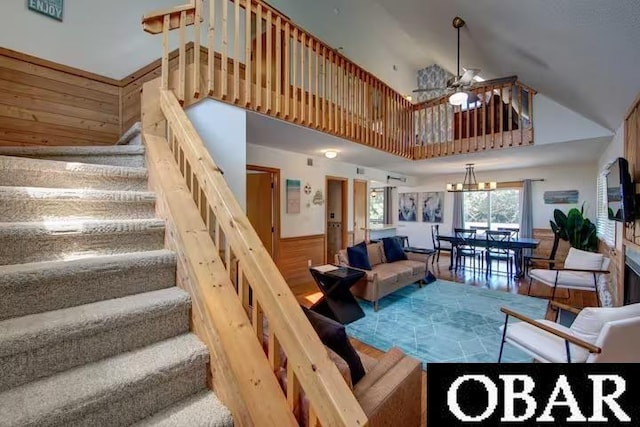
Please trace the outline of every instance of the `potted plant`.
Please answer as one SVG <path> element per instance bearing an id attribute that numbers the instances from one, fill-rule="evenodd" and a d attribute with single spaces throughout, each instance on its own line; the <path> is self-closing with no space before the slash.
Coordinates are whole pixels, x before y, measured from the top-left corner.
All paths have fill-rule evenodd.
<path id="1" fill-rule="evenodd" d="M 555 222 L 550 220 L 550 225 L 552 229 L 561 239 L 569 242 L 571 247 L 586 251 L 597 252 L 598 242 L 596 230 L 596 226 L 589 219 L 584 217 L 584 203 L 580 209 L 574 208 L 570 209 L 568 213 L 564 214 L 560 209 L 554 209 L 554 216 Z"/>

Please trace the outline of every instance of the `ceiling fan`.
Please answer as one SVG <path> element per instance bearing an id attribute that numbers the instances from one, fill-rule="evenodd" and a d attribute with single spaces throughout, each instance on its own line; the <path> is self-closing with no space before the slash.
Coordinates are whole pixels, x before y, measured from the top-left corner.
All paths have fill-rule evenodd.
<path id="1" fill-rule="evenodd" d="M 415 93 L 437 91 L 444 92 L 449 95 L 449 103 L 453 105 L 461 105 L 468 102 L 469 104 L 477 102 L 480 98 L 469 90 L 477 86 L 489 84 L 490 81 L 475 82 L 474 78 L 479 74 L 480 70 L 475 68 L 465 69 L 462 75 L 460 73 L 460 29 L 466 25 L 465 21 L 461 18 L 456 16 L 453 20 L 452 25 L 457 31 L 457 72 L 455 76 L 447 81 L 446 87 L 416 89 L 412 91 Z"/>

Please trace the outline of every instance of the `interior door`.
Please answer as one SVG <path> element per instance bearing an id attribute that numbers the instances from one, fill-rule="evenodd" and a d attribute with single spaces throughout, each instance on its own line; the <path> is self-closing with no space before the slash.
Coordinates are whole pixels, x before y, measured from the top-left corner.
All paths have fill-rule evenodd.
<path id="1" fill-rule="evenodd" d="M 273 205 L 273 197 L 272 174 L 265 172 L 249 172 L 247 175 L 247 186 L 246 190 L 247 198 L 247 215 L 250 221 L 268 252 L 273 257 L 274 236 Z"/>
<path id="2" fill-rule="evenodd" d="M 367 227 L 367 181 L 354 180 L 353 207 L 354 205 L 354 245 L 365 240 L 365 230 L 362 229 Z"/>

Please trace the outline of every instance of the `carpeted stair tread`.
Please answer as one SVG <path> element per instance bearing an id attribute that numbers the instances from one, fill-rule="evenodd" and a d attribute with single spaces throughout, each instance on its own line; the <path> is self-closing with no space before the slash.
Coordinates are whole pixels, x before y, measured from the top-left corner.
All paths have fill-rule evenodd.
<path id="1" fill-rule="evenodd" d="M 109 299 L 171 287 L 175 285 L 176 256 L 173 252 L 164 249 L 159 250 L 109 255 L 95 256 L 63 261 L 50 261 L 0 266 L 0 320 L 90 303 L 101 300 Z"/>
<path id="2" fill-rule="evenodd" d="M 18 157 L 0 156 L 0 182 L 5 186 L 28 187 L 67 188 L 99 189 L 114 190 L 141 191 L 147 190 L 147 169 L 139 167 L 129 167 L 69 162 L 50 160 L 44 160 Z"/>
<path id="3" fill-rule="evenodd" d="M 0 391 L 26 382 L 147 345 L 188 332 L 190 300 L 188 293 L 176 287 L 69 308 L 10 319 L 0 322 L 0 372 L 6 373 L 0 377 Z"/>
<path id="4" fill-rule="evenodd" d="M 121 146 L 85 146 L 81 147 L 71 146 L 45 147 L 0 147 L 0 156 L 7 156 L 24 157 L 37 159 L 87 163 L 119 166 L 136 167 L 144 167 L 144 146 L 139 145 L 137 146 L 119 145 Z"/>
<path id="5" fill-rule="evenodd" d="M 185 334 L 152 345 L 70 370 L 8 390 L 0 394 L 0 419 L 3 426 L 13 426 L 36 425 L 40 426 L 67 425 L 126 425 L 143 419 L 203 389 L 206 385 L 206 374 L 205 367 L 209 357 L 206 347 L 193 334 Z"/>
<path id="6" fill-rule="evenodd" d="M 36 221 L 46 219 L 106 219 L 127 218 L 131 219 L 154 218 L 156 197 L 154 193 L 142 191 L 124 191 L 29 187 L 10 187 L 0 186 L 0 222 Z"/>
<path id="7" fill-rule="evenodd" d="M 134 425 L 134 427 L 176 427 L 180 426 L 197 427 L 233 427 L 233 420 L 230 412 L 217 398 L 211 391 L 204 391 L 169 408 L 157 414 Z"/>
<path id="8" fill-rule="evenodd" d="M 0 223 L 0 265 L 67 259 L 86 255 L 122 253 L 162 249 L 164 245 L 164 222 L 159 219 L 134 219 L 132 220 L 85 220 Z"/>

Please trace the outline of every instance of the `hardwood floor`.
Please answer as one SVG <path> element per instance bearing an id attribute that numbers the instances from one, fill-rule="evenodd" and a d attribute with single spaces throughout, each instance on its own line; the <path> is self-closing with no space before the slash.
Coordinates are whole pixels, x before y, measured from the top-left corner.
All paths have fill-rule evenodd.
<path id="1" fill-rule="evenodd" d="M 470 267 L 456 271 L 449 270 L 449 257 L 441 255 L 439 263 L 429 267 L 433 274 L 439 279 L 501 291 L 521 294 L 550 299 L 551 293 L 550 288 L 534 282 L 529 293 L 529 278 L 511 279 L 507 277 L 505 265 L 499 265 L 499 273 L 494 265 L 493 275 L 487 277 L 483 272 L 474 272 Z M 591 292 L 560 290 L 556 294 L 556 300 L 565 304 L 579 308 L 596 305 L 595 296 Z M 298 292 L 296 296 L 302 305 L 309 307 L 320 298 L 321 294 L 314 283 L 309 283 L 308 285 L 297 287 Z M 357 351 L 364 353 L 375 358 L 379 358 L 385 353 L 355 339 L 350 338 Z M 423 395 L 421 399 L 423 407 L 422 414 L 422 425 L 426 425 L 426 372 L 423 372 Z M 546 317 L 552 321 L 555 317 L 555 313 L 548 309 Z"/>

